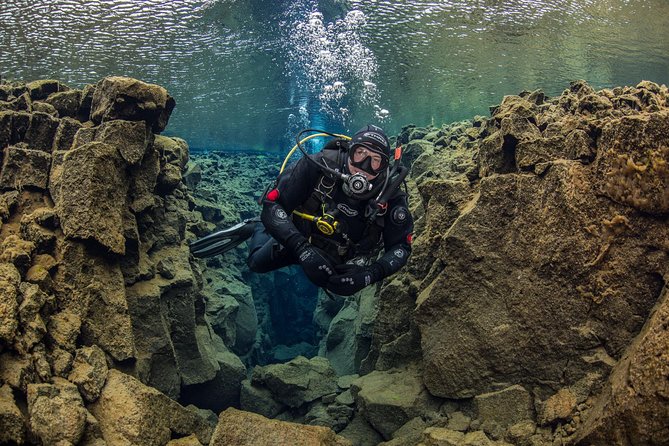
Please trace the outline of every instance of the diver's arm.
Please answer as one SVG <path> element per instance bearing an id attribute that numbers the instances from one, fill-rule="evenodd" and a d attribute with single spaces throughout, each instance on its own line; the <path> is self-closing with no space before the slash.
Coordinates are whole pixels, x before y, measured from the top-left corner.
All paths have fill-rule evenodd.
<path id="1" fill-rule="evenodd" d="M 378 281 L 395 273 L 405 266 L 411 253 L 411 245 L 413 229 L 413 218 L 408 208 L 406 197 L 402 195 L 390 201 L 385 219 L 384 232 L 383 233 L 385 252 L 375 263 L 380 266 L 380 271 L 382 276 Z"/>
<path id="2" fill-rule="evenodd" d="M 302 158 L 292 168 L 280 175 L 274 188 L 263 197 L 263 208 L 261 214 L 261 220 L 270 235 L 293 252 L 296 252 L 300 245 L 304 244 L 306 238 L 296 227 L 291 218 L 292 211 L 308 199 L 320 175 L 319 169 L 306 159 Z M 320 162 L 320 157 L 317 153 L 314 158 Z"/>
<path id="3" fill-rule="evenodd" d="M 405 265 L 411 252 L 411 245 L 413 226 L 413 219 L 408 209 L 405 196 L 401 196 L 389 202 L 389 210 L 385 218 L 383 235 L 385 248 L 385 254 L 370 265 L 365 267 L 354 265 L 340 265 L 335 267 L 337 273 L 329 278 L 327 288 L 334 293 L 347 296 L 356 293 L 365 287 L 381 280 L 395 273 Z"/>

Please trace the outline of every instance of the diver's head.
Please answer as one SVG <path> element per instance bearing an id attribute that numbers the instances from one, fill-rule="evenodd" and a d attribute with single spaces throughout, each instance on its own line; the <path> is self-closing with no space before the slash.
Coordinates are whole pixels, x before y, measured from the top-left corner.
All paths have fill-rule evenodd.
<path id="1" fill-rule="evenodd" d="M 359 199 L 365 199 L 370 197 L 375 194 L 378 189 L 383 183 L 387 174 L 389 164 L 390 150 L 390 144 L 388 139 L 383 130 L 379 127 L 372 125 L 368 125 L 361 129 L 352 137 L 348 154 L 346 166 L 348 171 L 351 175 L 357 175 L 362 176 L 370 183 L 370 187 L 363 192 L 357 192 L 346 186 L 344 188 L 344 192 L 351 197 Z"/>

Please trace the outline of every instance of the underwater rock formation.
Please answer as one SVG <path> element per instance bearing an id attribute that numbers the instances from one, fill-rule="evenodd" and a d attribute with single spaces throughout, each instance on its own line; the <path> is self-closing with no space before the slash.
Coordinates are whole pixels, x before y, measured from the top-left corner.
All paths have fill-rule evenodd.
<path id="1" fill-rule="evenodd" d="M 407 125 L 398 137 L 411 170 L 408 190 L 417 226 L 413 254 L 405 269 L 379 286 L 344 299 L 332 299 L 304 284 L 296 267 L 264 276 L 247 272 L 244 246 L 220 256 L 198 261 L 189 254 L 187 241 L 258 214 L 256 200 L 282 161 L 275 155 L 190 154 L 186 141 L 160 135 L 175 104 L 163 88 L 127 78 L 112 77 L 77 91 L 53 80 L 0 86 L 0 440 L 4 444 L 267 444 L 440 445 L 669 444 L 667 425 L 669 310 L 666 287 L 669 259 L 669 90 L 652 82 L 596 91 L 580 80 L 552 99 L 537 91 L 506 97 L 488 116 L 428 129 Z M 246 365 L 261 364 L 247 377 Z"/>
<path id="2" fill-rule="evenodd" d="M 526 417 L 544 427 L 525 436 L 538 445 L 556 438 L 571 439 L 582 421 L 589 419 L 581 434 L 584 444 L 637 444 L 663 444 L 669 441 L 665 425 L 667 373 L 661 361 L 630 362 L 630 358 L 648 358 L 661 353 L 669 338 L 662 325 L 669 260 L 669 230 L 666 203 L 669 198 L 669 93 L 666 87 L 643 81 L 637 86 L 596 92 L 584 82 L 575 82 L 560 96 L 548 99 L 540 91 L 505 97 L 500 105 L 492 109 L 491 117 L 434 129 L 406 128 L 399 137 L 405 144 L 417 190 L 416 214 L 422 215 L 409 267 L 382 290 L 371 358 L 378 370 L 416 361 L 410 352 L 420 349 L 424 383 L 432 395 L 458 402 L 490 436 L 519 441 L 513 430 L 490 414 L 469 406 L 470 398 L 520 385 L 534 402 Z M 603 386 L 607 389 L 591 416 L 589 411 Z M 635 376 L 650 381 L 634 385 Z M 498 403 L 496 411 L 504 411 L 505 403 Z"/>
<path id="3" fill-rule="evenodd" d="M 205 417 L 184 408 L 173 400 L 179 399 L 217 410 L 239 404 L 240 383 L 245 376 L 245 367 L 205 321 L 201 274 L 184 241 L 188 224 L 196 224 L 182 178 L 189 152 L 185 141 L 153 134 L 164 129 L 175 102 L 162 87 L 127 78 L 111 77 L 77 91 L 54 80 L 0 86 L 4 101 L 0 102 L 0 268 L 0 365 L 2 442 L 54 444 L 62 440 L 74 444 L 164 444 L 172 438 L 194 434 L 206 445 L 213 429 Z"/>

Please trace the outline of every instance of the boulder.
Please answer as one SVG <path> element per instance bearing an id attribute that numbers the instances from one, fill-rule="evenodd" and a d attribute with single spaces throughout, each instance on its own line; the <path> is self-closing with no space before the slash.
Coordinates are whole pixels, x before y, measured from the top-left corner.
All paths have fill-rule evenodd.
<path id="1" fill-rule="evenodd" d="M 52 151 L 56 151 L 69 150 L 73 144 L 75 136 L 80 128 L 82 128 L 82 124 L 75 119 L 67 118 L 67 117 L 60 120 L 60 124 L 54 137 Z"/>
<path id="2" fill-rule="evenodd" d="M 129 192 L 130 200 L 130 207 L 132 211 L 138 214 L 156 205 L 156 199 L 154 194 L 160 169 L 160 163 L 159 154 L 154 148 L 149 147 L 142 161 L 137 165 L 131 167 L 130 174 L 130 187 Z"/>
<path id="3" fill-rule="evenodd" d="M 129 313 L 123 276 L 118 263 L 98 254 L 79 243 L 65 240 L 59 246 L 61 264 L 54 276 L 54 291 L 59 309 L 74 314 L 81 322 L 80 341 L 88 345 L 96 344 L 117 361 L 121 361 L 135 357 L 135 342 Z M 70 327 L 70 320 L 76 325 L 76 319 L 68 318 L 65 322 L 65 333 L 73 333 L 74 326 Z"/>
<path id="4" fill-rule="evenodd" d="M 88 408 L 98 421 L 105 441 L 109 444 L 139 444 L 148 446 L 165 444 L 174 436 L 187 436 L 194 433 L 202 444 L 210 443 L 212 427 L 197 414 L 185 408 L 158 391 L 143 384 L 135 378 L 113 369 L 109 371 L 107 381 L 98 400 Z"/>
<path id="5" fill-rule="evenodd" d="M 474 398 L 474 402 L 478 415 L 478 419 L 482 430 L 496 437 L 500 437 L 508 428 L 515 424 L 525 420 L 531 420 L 535 419 L 532 397 L 526 389 L 519 385 L 515 385 L 499 391 L 478 395 Z"/>
<path id="6" fill-rule="evenodd" d="M 86 409 L 75 385 L 61 378 L 55 377 L 52 384 L 29 384 L 27 395 L 30 420 L 30 428 L 40 439 L 45 444 L 55 444 L 62 441 L 77 445 L 83 435 L 86 423 Z"/>
<path id="7" fill-rule="evenodd" d="M 52 149 L 54 139 L 60 123 L 59 119 L 53 117 L 46 113 L 36 112 L 32 114 L 29 127 L 25 135 L 25 141 L 28 145 L 28 148 L 34 150 L 40 150 L 50 153 Z"/>
<path id="8" fill-rule="evenodd" d="M 310 426 L 268 419 L 260 415 L 229 408 L 222 412 L 211 440 L 210 446 L 226 446 L 230 445 L 245 446 L 267 446 L 281 444 L 300 446 L 352 446 L 351 442 L 342 437 L 337 435 L 329 428 L 318 426 Z"/>
<path id="9" fill-rule="evenodd" d="M 309 359 L 299 356 L 284 364 L 275 364 L 262 367 L 255 367 L 253 371 L 252 384 L 263 385 L 271 391 L 274 399 L 291 407 L 299 407 L 305 403 L 313 401 L 325 395 L 335 392 L 337 387 L 336 382 L 336 374 L 327 359 L 320 357 Z"/>
<path id="10" fill-rule="evenodd" d="M 10 385 L 12 389 L 25 393 L 28 385 L 36 380 L 36 373 L 34 364 L 30 358 L 22 356 L 20 357 L 12 353 L 7 352 L 0 355 L 0 380 L 6 384 Z"/>
<path id="11" fill-rule="evenodd" d="M 99 142 L 93 142 L 66 152 L 63 158 L 60 175 L 57 182 L 56 207 L 65 236 L 71 239 L 94 240 L 115 254 L 125 254 L 125 238 L 123 234 L 123 216 L 127 206 L 126 201 L 128 182 L 126 171 L 126 164 L 115 147 Z"/>
<path id="12" fill-rule="evenodd" d="M 630 445 L 637 444 L 669 444 L 669 406 L 666 399 L 669 394 L 669 333 L 666 328 L 669 324 L 669 293 L 666 286 L 655 310 L 633 343 L 629 346 L 621 360 L 616 365 L 584 424 L 578 429 L 576 445 L 604 444 Z"/>
<path id="13" fill-rule="evenodd" d="M 120 120 L 114 120 L 102 124 L 96 129 L 95 136 L 95 140 L 116 147 L 128 165 L 136 165 L 143 159 L 147 149 L 151 142 L 153 135 L 147 127 L 146 123 L 142 121 L 137 122 Z"/>
<path id="14" fill-rule="evenodd" d="M 352 385 L 352 391 L 355 396 L 359 411 L 375 429 L 387 440 L 391 439 L 393 433 L 411 419 L 432 413 L 439 408 L 439 401 L 431 396 L 423 384 L 420 371 L 414 368 L 408 368 L 404 370 L 374 371 L 354 381 Z"/>
<path id="15" fill-rule="evenodd" d="M 50 94 L 58 92 L 67 90 L 68 88 L 57 80 L 48 79 L 46 80 L 38 80 L 27 83 L 26 86 L 31 98 L 34 100 L 39 100 L 46 99 Z"/>
<path id="16" fill-rule="evenodd" d="M 577 398 L 571 390 L 567 388 L 563 388 L 549 398 L 544 402 L 538 418 L 540 423 L 543 425 L 548 425 L 560 421 L 565 421 L 570 419 L 573 412 L 576 408 L 577 402 Z"/>
<path id="17" fill-rule="evenodd" d="M 106 380 L 108 371 L 107 363 L 105 353 L 96 345 L 91 347 L 83 347 L 77 350 L 71 372 L 68 377 L 69 381 L 77 385 L 80 393 L 87 403 L 96 401 L 100 394 Z"/>
<path id="18" fill-rule="evenodd" d="M 15 285 L 5 280 L 0 280 L 0 341 L 9 344 L 13 342 L 16 331 L 18 327 L 18 311 L 19 305 L 17 299 L 18 292 Z"/>
<path id="19" fill-rule="evenodd" d="M 16 405 L 11 387 L 5 383 L 0 389 L 0 426 L 3 426 L 0 430 L 0 443 L 7 444 L 24 444 L 25 438 L 25 424 L 22 413 Z"/>
<path id="20" fill-rule="evenodd" d="M 383 437 L 372 427 L 362 415 L 355 414 L 351 422 L 338 434 L 341 436 L 351 441 L 356 446 L 377 446 L 383 441 Z"/>
<path id="21" fill-rule="evenodd" d="M 73 118 L 77 117 L 81 100 L 82 94 L 81 90 L 72 89 L 72 90 L 58 92 L 51 94 L 46 98 L 45 102 L 53 106 L 58 111 L 58 115 L 62 118 L 65 117 L 69 117 Z"/>
<path id="22" fill-rule="evenodd" d="M 199 407 L 212 410 L 218 413 L 222 410 L 232 406 L 239 407 L 241 382 L 246 378 L 246 369 L 241 360 L 234 353 L 230 352 L 222 340 L 205 325 L 197 325 L 196 330 L 198 344 L 202 357 L 202 361 L 214 361 L 214 365 L 217 369 L 214 377 L 203 382 L 190 385 L 183 386 L 183 394 L 182 401 L 187 404 L 193 404 Z"/>
<path id="23" fill-rule="evenodd" d="M 51 163 L 51 155 L 42 150 L 36 150 L 25 148 L 25 146 L 9 146 L 4 149 L 3 161 L 0 173 L 0 188 L 5 189 L 15 189 L 20 190 L 29 187 L 46 190 L 48 184 L 49 174 Z"/>
<path id="24" fill-rule="evenodd" d="M 175 103 L 174 100 L 163 87 L 153 84 L 148 84 L 139 80 L 126 77 L 112 77 L 105 78 L 97 84 L 92 100 L 91 109 L 91 120 L 98 124 L 116 119 L 121 119 L 131 121 L 146 121 L 147 125 L 155 132 L 160 133 L 166 126 Z"/>
<path id="25" fill-rule="evenodd" d="M 270 391 L 264 387 L 254 385 L 248 379 L 241 382 L 240 399 L 240 408 L 245 411 L 254 412 L 269 418 L 274 418 L 286 408 L 286 406 L 274 400 Z"/>
<path id="26" fill-rule="evenodd" d="M 81 325 L 81 319 L 75 312 L 64 310 L 51 315 L 48 322 L 48 331 L 50 340 L 56 345 L 64 349 L 74 351 L 76 344 L 76 340 L 80 333 Z"/>
<path id="27" fill-rule="evenodd" d="M 491 391 L 495 383 L 506 382 L 546 386 L 551 394 L 557 386 L 572 384 L 597 369 L 604 375 L 618 356 L 639 330 L 662 287 L 660 276 L 667 254 L 646 255 L 648 244 L 659 247 L 658 241 L 669 234 L 669 228 L 657 221 L 639 216 L 622 207 L 610 208 L 610 201 L 600 198 L 596 192 L 594 167 L 571 161 L 555 161 L 544 175 L 512 174 L 491 176 L 482 179 L 477 193 L 432 250 L 444 266 L 421 288 L 414 317 L 421 334 L 422 355 L 425 362 L 425 384 L 433 395 L 450 398 L 465 398 Z M 605 355 L 601 356 L 601 339 L 607 339 Z M 634 229 L 635 237 L 625 236 L 630 227 Z"/>
<path id="28" fill-rule="evenodd" d="M 0 244 L 0 263 L 9 263 L 14 265 L 17 269 L 23 273 L 30 267 L 31 260 L 35 247 L 34 243 L 23 239 L 14 234 L 7 236 Z"/>
<path id="29" fill-rule="evenodd" d="M 158 135 L 155 138 L 154 146 L 162 156 L 165 162 L 177 166 L 181 171 L 185 170 L 189 157 L 189 147 L 186 141 L 177 137 L 170 137 Z"/>

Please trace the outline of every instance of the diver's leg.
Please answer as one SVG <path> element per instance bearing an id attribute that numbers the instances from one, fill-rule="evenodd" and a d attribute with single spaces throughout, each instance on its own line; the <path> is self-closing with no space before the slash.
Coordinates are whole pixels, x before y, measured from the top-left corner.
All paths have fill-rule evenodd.
<path id="1" fill-rule="evenodd" d="M 293 264 L 297 263 L 297 259 L 284 247 L 267 233 L 264 226 L 260 225 L 256 229 L 249 243 L 249 255 L 247 263 L 252 272 L 263 273 L 275 270 Z"/>

